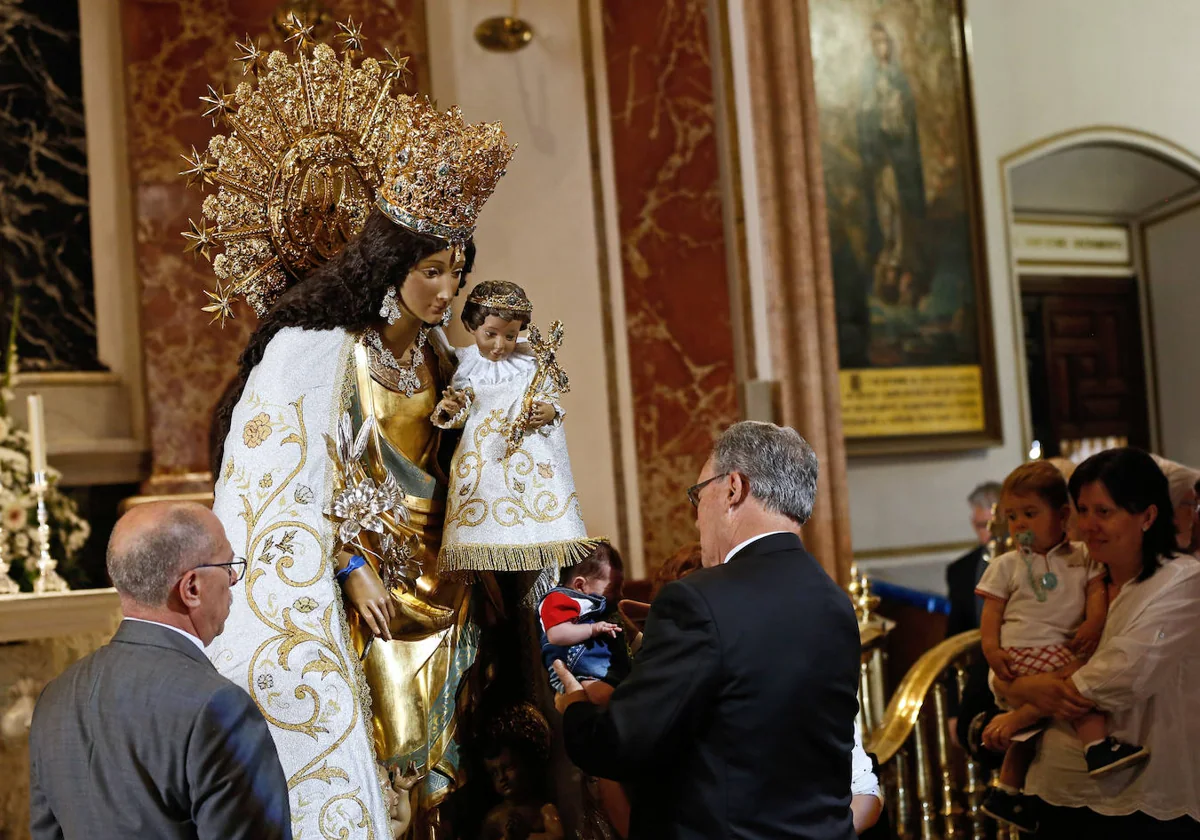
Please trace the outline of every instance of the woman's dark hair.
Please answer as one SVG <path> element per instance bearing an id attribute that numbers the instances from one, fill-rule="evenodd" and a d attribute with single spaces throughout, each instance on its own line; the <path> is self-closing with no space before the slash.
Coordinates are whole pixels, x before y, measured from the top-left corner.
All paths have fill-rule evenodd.
<path id="1" fill-rule="evenodd" d="M 416 233 L 394 222 L 374 207 L 360 233 L 331 259 L 316 268 L 282 295 L 267 314 L 261 319 L 239 358 L 238 371 L 227 387 L 216 407 L 210 429 L 210 466 L 214 478 L 220 474 L 224 443 L 232 421 L 232 414 L 252 370 L 262 359 L 268 344 L 282 328 L 295 327 L 317 330 L 342 328 L 352 332 L 364 329 L 380 320 L 379 311 L 388 286 L 402 285 L 409 272 L 422 260 L 448 247 L 444 240 Z M 467 242 L 461 288 L 474 263 L 475 249 L 473 242 Z"/>
<path id="2" fill-rule="evenodd" d="M 461 312 L 461 319 L 468 330 L 473 331 L 480 328 L 488 316 L 494 316 L 506 321 L 520 321 L 522 330 L 529 325 L 532 315 L 532 308 L 526 293 L 519 285 L 506 281 L 483 281 L 473 289 Z M 486 306 L 470 301 L 475 297 L 508 296 L 512 296 L 529 307 L 528 311 L 519 311 L 502 307 Z"/>
<path id="3" fill-rule="evenodd" d="M 1157 516 L 1142 538 L 1142 569 L 1136 580 L 1143 581 L 1152 576 L 1159 567 L 1162 557 L 1173 557 L 1176 553 L 1176 533 L 1166 477 L 1150 455 L 1139 449 L 1126 447 L 1103 451 L 1083 462 L 1072 474 L 1069 484 L 1070 495 L 1077 506 L 1082 487 L 1098 481 L 1118 506 L 1129 513 L 1142 514 L 1152 505 L 1156 507 Z"/>

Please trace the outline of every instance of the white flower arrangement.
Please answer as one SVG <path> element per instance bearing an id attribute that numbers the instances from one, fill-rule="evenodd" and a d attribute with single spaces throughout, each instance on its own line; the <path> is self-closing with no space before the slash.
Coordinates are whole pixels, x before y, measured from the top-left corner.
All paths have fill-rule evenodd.
<path id="1" fill-rule="evenodd" d="M 0 383 L 0 530 L 0 546 L 5 560 L 11 564 L 9 575 L 26 591 L 30 591 L 36 570 L 37 540 L 37 500 L 30 487 L 32 479 L 29 435 L 25 430 L 17 429 L 9 414 L 9 406 L 14 398 L 12 387 L 17 370 L 16 332 L 19 299 L 14 306 Z M 90 534 L 90 526 L 79 514 L 75 501 L 58 490 L 57 483 L 61 475 L 52 468 L 47 468 L 47 475 L 50 487 L 45 497 L 50 527 L 50 553 L 58 562 L 57 570 L 69 579 L 75 567 L 75 559 Z"/>

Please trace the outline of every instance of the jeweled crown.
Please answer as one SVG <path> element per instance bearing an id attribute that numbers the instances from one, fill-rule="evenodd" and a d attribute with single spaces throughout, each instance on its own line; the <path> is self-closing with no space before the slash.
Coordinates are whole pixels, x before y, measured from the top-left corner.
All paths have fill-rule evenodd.
<path id="1" fill-rule="evenodd" d="M 454 244 L 461 244 L 473 236 L 478 216 L 503 175 L 516 147 L 509 145 L 501 123 L 466 124 L 458 107 L 441 112 L 425 98 L 401 99 L 390 123 L 384 154 L 382 179 L 377 198 L 379 208 L 395 222 L 419 233 L 433 235 Z"/>
<path id="2" fill-rule="evenodd" d="M 518 293 L 511 293 L 500 295 L 479 295 L 473 294 L 468 297 L 467 302 L 483 307 L 511 311 L 516 313 L 528 315 L 532 314 L 532 303 Z"/>

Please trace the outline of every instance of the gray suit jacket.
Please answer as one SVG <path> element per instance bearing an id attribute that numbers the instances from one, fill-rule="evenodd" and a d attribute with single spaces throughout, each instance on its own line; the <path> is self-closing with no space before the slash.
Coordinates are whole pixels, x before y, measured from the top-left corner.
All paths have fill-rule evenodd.
<path id="1" fill-rule="evenodd" d="M 30 734 L 31 796 L 31 832 L 33 840 L 84 838 L 91 840 L 201 838 L 216 840 L 288 840 L 292 837 L 287 785 L 272 738 L 260 711 L 246 691 L 220 676 L 198 647 L 176 632 L 150 624 L 123 621 L 110 643 L 70 667 L 46 687 L 35 708 Z"/>

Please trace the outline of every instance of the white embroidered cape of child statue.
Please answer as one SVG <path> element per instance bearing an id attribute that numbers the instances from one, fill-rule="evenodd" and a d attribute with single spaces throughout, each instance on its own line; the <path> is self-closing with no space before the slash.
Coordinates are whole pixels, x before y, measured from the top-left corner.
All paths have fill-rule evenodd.
<path id="1" fill-rule="evenodd" d="M 509 429 L 537 372 L 537 362 L 527 341 L 519 341 L 511 355 L 497 362 L 482 357 L 476 345 L 455 349 L 459 362 L 451 387 L 467 393 L 467 406 L 445 425 L 464 429 L 451 464 L 446 517 L 439 567 L 442 572 L 483 571 L 534 571 L 572 565 L 583 559 L 601 540 L 588 538 L 572 476 L 561 409 L 554 394 L 535 394 L 536 399 L 554 404 L 556 416 L 552 422 L 525 435 L 515 451 L 507 455 Z"/>

